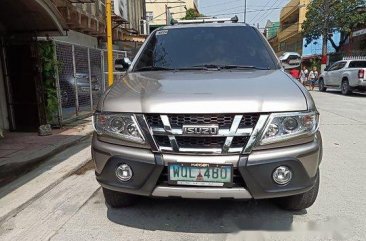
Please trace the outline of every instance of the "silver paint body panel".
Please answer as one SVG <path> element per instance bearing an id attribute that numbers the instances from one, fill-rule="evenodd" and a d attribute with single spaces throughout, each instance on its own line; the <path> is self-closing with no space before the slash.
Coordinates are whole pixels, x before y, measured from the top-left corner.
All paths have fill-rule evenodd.
<path id="1" fill-rule="evenodd" d="M 163 113 L 167 114 L 172 113 L 202 113 L 259 113 L 294 111 L 307 111 L 309 107 L 313 107 L 313 102 L 306 92 L 307 92 L 285 73 L 281 70 L 277 70 L 219 71 L 211 71 L 198 70 L 194 71 L 157 71 L 128 73 L 119 81 L 112 86 L 99 104 L 98 110 L 108 112 L 151 113 Z"/>
<path id="2" fill-rule="evenodd" d="M 224 198 L 243 199 L 251 199 L 252 197 L 248 190 L 244 188 L 215 188 L 209 187 L 211 188 L 197 187 L 184 187 L 158 186 L 153 190 L 152 196 L 159 197 L 178 197 L 192 199 L 220 199 Z"/>

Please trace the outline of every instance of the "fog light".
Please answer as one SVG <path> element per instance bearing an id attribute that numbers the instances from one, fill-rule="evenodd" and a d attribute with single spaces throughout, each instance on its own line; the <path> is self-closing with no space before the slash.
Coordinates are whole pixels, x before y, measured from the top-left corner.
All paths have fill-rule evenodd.
<path id="1" fill-rule="evenodd" d="M 133 174 L 133 172 L 130 166 L 126 164 L 121 164 L 116 170 L 116 175 L 118 179 L 125 182 L 130 180 L 132 178 Z"/>
<path id="2" fill-rule="evenodd" d="M 281 167 L 277 167 L 273 173 L 273 179 L 277 184 L 282 185 L 288 184 L 292 178 L 292 173 L 290 169 L 288 167 L 284 166 L 279 166 Z"/>

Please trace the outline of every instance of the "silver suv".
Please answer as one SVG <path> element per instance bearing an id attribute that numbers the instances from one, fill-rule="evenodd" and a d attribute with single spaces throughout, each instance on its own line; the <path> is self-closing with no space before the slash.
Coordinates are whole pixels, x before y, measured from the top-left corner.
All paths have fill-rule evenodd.
<path id="1" fill-rule="evenodd" d="M 319 115 L 312 98 L 304 87 L 285 73 L 270 46 L 256 28 L 240 23 L 207 23 L 203 24 L 181 24 L 159 28 L 150 35 L 129 67 L 125 76 L 108 90 L 100 102 L 94 117 L 95 132 L 92 143 L 92 153 L 96 168 L 96 178 L 102 186 L 107 204 L 114 208 L 133 204 L 138 196 L 191 198 L 198 199 L 275 199 L 282 208 L 293 210 L 299 210 L 312 206 L 317 196 L 319 185 L 319 166 L 322 156 L 322 142 L 319 130 Z"/>

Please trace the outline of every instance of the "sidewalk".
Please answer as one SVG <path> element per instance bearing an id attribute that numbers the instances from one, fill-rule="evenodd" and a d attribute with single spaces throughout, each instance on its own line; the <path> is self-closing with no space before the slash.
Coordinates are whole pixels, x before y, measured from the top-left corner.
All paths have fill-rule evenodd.
<path id="1" fill-rule="evenodd" d="M 0 139 L 0 183 L 10 178 L 10 179 L 15 175 L 26 171 L 43 160 L 48 158 L 53 155 L 54 155 L 68 147 L 90 136 L 93 131 L 91 123 L 91 118 L 87 118 L 72 125 L 73 126 L 68 125 L 61 129 L 57 129 L 53 130 L 53 135 L 49 136 L 38 136 L 38 133 L 25 133 L 9 132 L 5 134 L 5 138 Z"/>

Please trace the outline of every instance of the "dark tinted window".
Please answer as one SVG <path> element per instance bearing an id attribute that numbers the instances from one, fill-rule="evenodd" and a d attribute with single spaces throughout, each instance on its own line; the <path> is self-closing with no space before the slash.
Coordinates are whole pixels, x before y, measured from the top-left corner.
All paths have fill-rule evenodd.
<path id="1" fill-rule="evenodd" d="M 333 71 L 342 69 L 344 66 L 345 68 L 346 62 L 338 62 L 334 64 L 330 67 L 328 71 Z"/>
<path id="2" fill-rule="evenodd" d="M 148 67 L 169 68 L 176 69 L 204 65 L 239 65 L 252 66 L 271 69 L 278 68 L 275 64 L 273 55 L 268 49 L 262 37 L 251 27 L 235 26 L 226 26 L 222 27 L 203 27 L 181 28 L 157 31 L 151 38 L 142 53 L 135 66 L 135 70 Z"/>
<path id="3" fill-rule="evenodd" d="M 339 65 L 339 63 L 336 63 L 334 64 L 330 67 L 328 71 L 332 71 L 336 70 Z"/>
<path id="4" fill-rule="evenodd" d="M 337 70 L 344 68 L 347 62 L 340 62 L 337 68 Z"/>
<path id="5" fill-rule="evenodd" d="M 366 61 L 353 61 L 349 64 L 349 68 L 366 68 Z"/>

